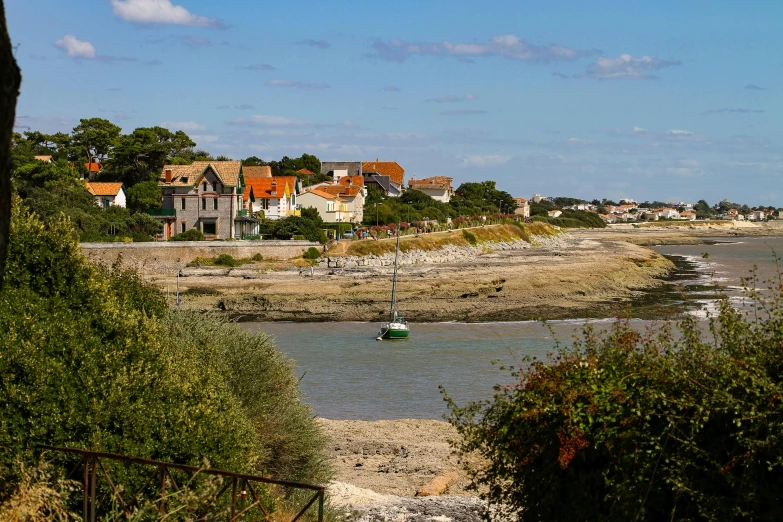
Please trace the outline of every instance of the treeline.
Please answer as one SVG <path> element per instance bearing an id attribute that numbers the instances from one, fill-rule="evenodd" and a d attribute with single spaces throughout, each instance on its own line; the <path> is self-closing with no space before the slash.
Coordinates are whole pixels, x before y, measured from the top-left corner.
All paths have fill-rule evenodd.
<path id="1" fill-rule="evenodd" d="M 215 156 L 197 146 L 196 142 L 183 131 L 173 131 L 159 126 L 138 128 L 125 135 L 120 127 L 102 118 L 83 119 L 70 133 L 47 134 L 36 131 L 14 133 L 12 147 L 12 177 L 14 190 L 28 206 L 46 220 L 55 219 L 62 213 L 68 216 L 74 225 L 74 232 L 81 241 L 149 241 L 163 229 L 160 223 L 146 213 L 161 206 L 162 194 L 157 181 L 165 164 L 189 164 L 195 161 L 223 161 L 231 159 L 222 155 Z M 320 174 L 320 161 L 316 156 L 304 154 L 299 158 L 284 157 L 279 161 L 265 161 L 253 156 L 242 161 L 247 165 L 269 165 L 274 175 L 297 175 L 305 185 L 322 181 L 324 177 Z M 127 192 L 127 209 L 112 207 L 105 210 L 97 206 L 81 180 L 89 177 L 92 181 L 109 182 L 122 182 Z M 51 156 L 51 163 L 35 160 L 36 156 Z M 305 168 L 315 174 L 297 173 Z"/>

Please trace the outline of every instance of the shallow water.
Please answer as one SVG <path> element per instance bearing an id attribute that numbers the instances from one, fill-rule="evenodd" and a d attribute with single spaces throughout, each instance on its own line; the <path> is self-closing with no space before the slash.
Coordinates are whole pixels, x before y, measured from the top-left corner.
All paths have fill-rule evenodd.
<path id="1" fill-rule="evenodd" d="M 492 364 L 493 360 L 506 365 L 518 364 L 525 355 L 542 358 L 554 349 L 553 333 L 560 342 L 570 342 L 586 321 L 553 321 L 547 326 L 534 322 L 467 324 L 457 323 L 413 324 L 409 340 L 376 342 L 378 324 L 366 323 L 243 323 L 242 327 L 254 332 L 262 332 L 275 337 L 279 349 L 296 361 L 297 375 L 302 376 L 301 387 L 306 398 L 314 407 L 317 415 L 334 419 L 360 419 L 441 418 L 447 409 L 438 388 L 441 384 L 459 404 L 491 398 L 494 385 L 510 382 L 509 373 Z M 783 254 L 783 238 L 744 238 L 731 241 L 720 237 L 718 244 L 654 247 L 659 253 L 686 257 L 697 265 L 697 276 L 682 282 L 687 285 L 722 284 L 735 300 L 741 295 L 740 278 L 748 275 L 753 265 L 757 265 L 760 279 L 767 279 L 777 274 L 773 250 Z M 600 328 L 605 328 L 612 320 L 593 321 Z M 642 329 L 651 322 L 639 320 L 634 322 Z M 710 300 L 704 300 L 704 306 L 711 308 Z M 710 255 L 706 261 L 701 255 L 705 253 Z"/>

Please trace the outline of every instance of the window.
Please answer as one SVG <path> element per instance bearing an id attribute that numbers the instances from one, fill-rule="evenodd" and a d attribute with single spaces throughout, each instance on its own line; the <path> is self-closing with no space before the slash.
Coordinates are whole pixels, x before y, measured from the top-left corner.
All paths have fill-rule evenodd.
<path id="1" fill-rule="evenodd" d="M 204 222 L 202 225 L 202 231 L 204 235 L 209 236 L 215 236 L 216 234 L 216 223 L 214 222 Z"/>
<path id="2" fill-rule="evenodd" d="M 202 210 L 206 210 L 206 198 L 202 198 Z"/>
<path id="3" fill-rule="evenodd" d="M 181 222 L 181 233 L 184 233 L 186 229 L 186 222 L 182 221 L 184 222 Z M 184 199 L 183 200 L 184 202 Z"/>
<path id="4" fill-rule="evenodd" d="M 206 180 L 203 184 L 203 191 L 206 192 L 207 190 L 207 184 Z"/>
<path id="5" fill-rule="evenodd" d="M 218 199 L 217 197 L 213 199 L 213 208 L 214 210 L 218 210 Z"/>
<path id="6" fill-rule="evenodd" d="M 268 210 L 269 208 L 269 199 L 262 199 L 261 202 L 261 208 L 264 210 Z"/>
<path id="7" fill-rule="evenodd" d="M 215 192 L 217 192 L 218 188 L 216 187 L 218 187 L 217 182 L 213 182 L 212 189 Z"/>
<path id="8" fill-rule="evenodd" d="M 182 198 L 181 201 L 181 209 L 184 210 L 186 209 L 186 198 Z"/>
<path id="9" fill-rule="evenodd" d="M 334 211 L 334 203 L 332 202 L 327 202 L 327 211 Z"/>

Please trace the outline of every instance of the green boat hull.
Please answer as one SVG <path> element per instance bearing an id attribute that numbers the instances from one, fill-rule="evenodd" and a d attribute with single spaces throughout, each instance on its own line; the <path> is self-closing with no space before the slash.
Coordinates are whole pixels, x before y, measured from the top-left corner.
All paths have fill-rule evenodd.
<path id="1" fill-rule="evenodd" d="M 399 339 L 403 339 L 408 338 L 409 334 L 409 330 L 405 329 L 388 329 L 383 332 L 382 338 L 388 340 Z"/>

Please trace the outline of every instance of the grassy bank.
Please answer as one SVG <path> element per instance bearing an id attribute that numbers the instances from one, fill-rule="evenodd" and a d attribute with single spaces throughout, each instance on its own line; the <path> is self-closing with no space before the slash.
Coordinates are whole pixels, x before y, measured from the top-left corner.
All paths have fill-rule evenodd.
<path id="1" fill-rule="evenodd" d="M 553 235 L 557 232 L 547 224 L 541 223 L 520 224 L 515 222 L 511 223 L 466 229 L 416 236 L 402 236 L 400 242 L 400 249 L 404 252 L 417 250 L 430 251 L 441 249 L 449 245 L 460 246 L 475 246 L 487 243 L 506 241 L 516 241 L 521 239 L 529 242 L 533 236 L 546 236 Z M 352 242 L 342 249 L 334 248 L 329 253 L 333 255 L 351 255 L 355 256 L 378 255 L 395 252 L 396 246 L 396 240 L 363 240 Z"/>

